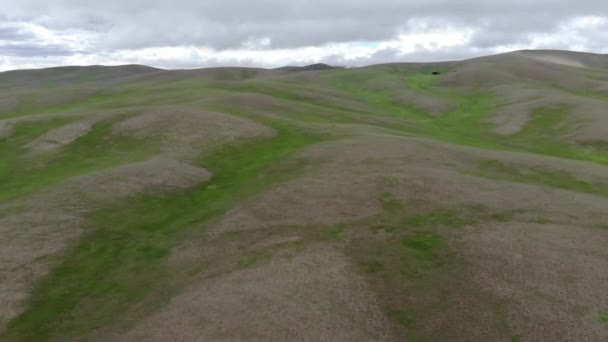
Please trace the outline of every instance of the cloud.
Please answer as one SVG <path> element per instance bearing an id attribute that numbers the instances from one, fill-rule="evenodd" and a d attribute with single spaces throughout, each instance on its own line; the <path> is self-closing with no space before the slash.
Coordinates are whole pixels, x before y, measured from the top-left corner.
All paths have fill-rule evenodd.
<path id="1" fill-rule="evenodd" d="M 349 65 L 414 58 L 462 58 L 514 48 L 559 48 L 604 52 L 608 43 L 606 20 L 608 16 L 608 2 L 596 0 L 579 0 L 574 7 L 571 0 L 514 0 L 508 1 L 470 0 L 457 1 L 445 0 L 410 1 L 402 0 L 290 0 L 217 0 L 129 1 L 107 0 L 95 2 L 68 0 L 4 0 L 0 12 L 0 48 L 1 68 L 11 68 L 34 64 L 43 57 L 64 56 L 53 60 L 60 64 L 95 61 L 106 65 L 120 62 L 147 63 L 163 67 L 197 67 L 228 64 L 274 66 L 322 61 L 334 61 Z"/>
<path id="2" fill-rule="evenodd" d="M 4 56 L 19 57 L 51 56 L 69 56 L 75 54 L 75 52 L 64 46 L 55 44 L 44 45 L 38 44 L 20 44 L 11 43 L 7 44 L 0 44 L 0 50 Z"/>
<path id="3" fill-rule="evenodd" d="M 28 32 L 25 31 L 20 27 L 12 25 L 4 25 L 0 24 L 0 41 L 16 42 L 23 41 L 34 38 L 34 36 Z"/>

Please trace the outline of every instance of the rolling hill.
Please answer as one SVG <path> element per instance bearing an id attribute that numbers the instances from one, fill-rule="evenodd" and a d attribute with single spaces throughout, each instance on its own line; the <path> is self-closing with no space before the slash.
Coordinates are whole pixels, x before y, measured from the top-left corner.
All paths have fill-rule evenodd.
<path id="1" fill-rule="evenodd" d="M 548 341 L 571 340 L 604 341 L 608 339 L 608 97 L 608 55 L 536 49 L 443 63 L 398 63 L 339 69 L 324 65 L 273 69 L 227 68 L 164 70 L 136 65 L 111 67 L 86 66 L 2 72 L 0 80 L 0 341 L 224 341 L 245 340 L 268 341 L 306 340 L 323 341 Z"/>

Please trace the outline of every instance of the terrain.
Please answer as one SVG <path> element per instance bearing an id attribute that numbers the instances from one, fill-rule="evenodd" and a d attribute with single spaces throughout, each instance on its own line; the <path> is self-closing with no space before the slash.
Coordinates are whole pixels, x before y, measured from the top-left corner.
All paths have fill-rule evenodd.
<path id="1" fill-rule="evenodd" d="M 0 72 L 0 341 L 608 341 L 608 56 L 565 51 L 520 51 L 462 61 L 435 63 L 398 63 L 355 68 L 334 68 L 324 65 L 276 69 L 230 68 L 163 70 L 139 65 L 71 67 Z"/>

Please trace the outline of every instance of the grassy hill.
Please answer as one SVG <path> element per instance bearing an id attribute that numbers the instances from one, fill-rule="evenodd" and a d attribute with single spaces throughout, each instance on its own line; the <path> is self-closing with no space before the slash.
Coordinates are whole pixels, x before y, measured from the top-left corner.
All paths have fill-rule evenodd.
<path id="1" fill-rule="evenodd" d="M 605 294 L 608 260 L 608 56 L 565 51 L 520 51 L 456 62 L 383 64 L 359 68 L 334 68 L 324 65 L 275 69 L 219 68 L 192 70 L 163 70 L 137 65 L 111 67 L 93 66 L 0 72 L 0 337 L 6 341 L 127 340 L 294 340 L 465 340 L 469 341 L 520 340 L 608 340 L 608 299 Z"/>

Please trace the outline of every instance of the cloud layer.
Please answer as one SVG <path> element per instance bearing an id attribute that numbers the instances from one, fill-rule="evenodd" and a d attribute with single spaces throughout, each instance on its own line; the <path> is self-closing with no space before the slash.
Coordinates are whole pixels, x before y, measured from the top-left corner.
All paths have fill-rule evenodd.
<path id="1" fill-rule="evenodd" d="M 419 61 L 463 58 L 523 48 L 571 49 L 603 53 L 608 52 L 608 2 L 595 0 L 525 0 L 498 1 L 486 0 L 436 0 L 418 1 L 396 0 L 293 0 L 289 1 L 279 0 L 175 0 L 171 1 L 147 0 L 85 2 L 74 0 L 0 0 L 0 70 L 78 64 L 116 64 L 137 63 L 168 68 L 185 68 L 224 65 L 237 65 L 273 67 L 289 64 L 303 64 L 323 62 L 346 65 L 357 65 L 396 61 Z"/>

